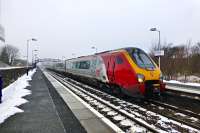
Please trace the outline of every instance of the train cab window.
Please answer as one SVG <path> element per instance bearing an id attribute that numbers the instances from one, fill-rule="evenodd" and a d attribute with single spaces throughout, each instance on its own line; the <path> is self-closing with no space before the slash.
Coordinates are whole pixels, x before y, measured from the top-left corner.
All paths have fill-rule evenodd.
<path id="1" fill-rule="evenodd" d="M 134 49 L 131 54 L 132 56 L 132 57 L 138 66 L 142 68 L 153 68 L 151 69 L 155 68 L 155 66 L 151 59 L 150 58 L 146 53 L 141 50 L 137 49 Z"/>
<path id="2" fill-rule="evenodd" d="M 118 64 L 122 64 L 123 63 L 123 59 L 119 56 L 117 56 L 116 59 L 116 63 Z"/>

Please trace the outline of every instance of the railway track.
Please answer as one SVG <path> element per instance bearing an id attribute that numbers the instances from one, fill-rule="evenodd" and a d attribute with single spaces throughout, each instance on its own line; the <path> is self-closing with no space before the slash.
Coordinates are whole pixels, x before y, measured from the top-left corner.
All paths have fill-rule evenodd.
<path id="1" fill-rule="evenodd" d="M 191 111 L 190 110 L 182 109 L 173 105 L 167 104 L 168 103 L 163 103 L 158 101 L 152 100 L 150 100 L 148 101 L 158 106 L 161 106 L 166 108 L 171 109 L 184 114 L 192 116 L 198 119 L 200 119 L 200 112 L 199 114 Z"/>
<path id="2" fill-rule="evenodd" d="M 158 101 L 152 100 L 147 100 L 149 101 L 140 102 L 136 101 L 132 102 L 145 108 L 147 108 L 146 109 L 159 114 L 168 118 L 176 121 L 189 126 L 197 129 L 200 130 L 200 114 L 195 113 L 189 110 L 182 109 L 175 106 L 164 103 Z"/>
<path id="3" fill-rule="evenodd" d="M 85 101 L 90 104 L 90 105 L 101 113 L 118 126 L 124 131 L 126 132 L 130 130 L 130 131 L 136 128 L 142 132 L 155 132 L 157 133 L 163 131 L 159 129 L 157 129 L 152 125 L 150 125 L 143 121 L 140 121 L 137 119 L 132 115 L 125 112 L 121 110 L 119 110 L 119 107 L 115 106 L 95 95 L 86 91 L 82 88 L 73 84 L 66 80 L 56 75 L 54 75 L 50 74 L 61 83 L 68 88 L 74 93 L 80 97 Z"/>
<path id="4" fill-rule="evenodd" d="M 69 88 L 73 88 L 79 91 L 71 90 L 88 103 L 94 108 L 111 120 L 113 122 L 118 124 L 120 128 L 127 132 L 127 131 L 131 130 L 131 127 L 137 128 L 143 132 L 149 132 L 147 131 L 156 132 L 199 132 L 200 128 L 197 126 L 193 126 L 193 125 L 183 121 L 181 119 L 177 119 L 172 116 L 161 114 L 158 110 L 157 112 L 152 108 L 156 108 L 156 104 L 151 101 L 145 102 L 147 103 L 149 102 L 151 106 L 143 106 L 139 105 L 129 102 L 125 101 L 98 90 L 91 87 L 78 82 L 68 78 L 61 77 L 61 75 L 58 76 L 55 72 L 52 76 L 53 76 L 63 84 Z M 167 111 L 165 110 L 169 108 L 165 108 L 160 105 L 159 104 L 160 111 Z"/>

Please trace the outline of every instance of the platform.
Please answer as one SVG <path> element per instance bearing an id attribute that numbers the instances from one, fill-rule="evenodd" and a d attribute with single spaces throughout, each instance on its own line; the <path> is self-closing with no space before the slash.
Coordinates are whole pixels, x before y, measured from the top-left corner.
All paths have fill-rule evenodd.
<path id="1" fill-rule="evenodd" d="M 33 94 L 23 97 L 29 101 L 29 102 L 22 105 L 19 107 L 25 112 L 16 114 L 15 115 L 8 118 L 4 123 L 0 124 L 0 133 L 78 133 L 76 132 L 84 133 L 86 132 L 79 122 L 68 107 L 62 100 L 61 98 L 53 94 L 53 96 L 50 92 L 49 84 L 46 82 L 41 70 L 37 69 L 36 73 L 34 75 L 29 87 L 26 88 L 30 90 L 31 90 Z M 63 110 L 63 112 L 61 111 L 59 110 Z"/>
<path id="2" fill-rule="evenodd" d="M 97 116 L 83 104 L 78 100 L 61 85 L 52 77 L 45 72 L 44 73 L 39 69 L 36 70 L 38 71 L 34 74 L 33 79 L 30 83 L 30 85 L 27 89 L 31 90 L 33 94 L 23 97 L 29 101 L 29 102 L 22 105 L 19 107 L 25 112 L 16 114 L 8 118 L 4 123 L 0 124 L 0 133 L 59 133 L 86 133 L 84 132 L 93 133 L 110 133 L 114 132 L 109 126 L 102 121 L 102 119 Z"/>
<path id="3" fill-rule="evenodd" d="M 50 75 L 46 72 L 44 72 L 44 74 L 48 80 L 46 81 L 53 85 L 53 87 L 62 98 L 68 106 L 75 116 L 80 122 L 82 126 L 83 126 L 88 133 L 108 133 L 121 132 L 121 130 L 118 130 L 116 126 L 116 129 L 111 123 L 107 122 L 105 117 L 97 113 L 90 108 L 82 102 L 82 100 L 75 95 L 68 89 L 56 80 Z M 105 121 L 106 123 L 103 122 Z"/>

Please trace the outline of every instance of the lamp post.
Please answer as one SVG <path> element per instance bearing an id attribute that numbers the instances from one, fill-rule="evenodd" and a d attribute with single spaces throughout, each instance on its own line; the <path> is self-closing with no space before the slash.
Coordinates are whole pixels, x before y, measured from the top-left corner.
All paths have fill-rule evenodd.
<path id="1" fill-rule="evenodd" d="M 95 49 L 95 53 L 97 53 L 97 47 L 93 46 L 92 45 L 91 49 Z"/>
<path id="2" fill-rule="evenodd" d="M 66 57 L 64 56 L 62 56 L 62 64 L 63 62 L 64 71 L 66 71 Z"/>
<path id="3" fill-rule="evenodd" d="M 156 28 L 151 28 L 150 31 L 157 31 L 159 36 L 158 44 L 158 48 L 159 52 L 161 51 L 160 40 L 160 30 L 159 30 Z M 159 61 L 159 70 L 160 68 L 161 63 L 160 59 L 160 55 L 158 55 Z"/>
<path id="4" fill-rule="evenodd" d="M 34 63 L 36 62 L 34 62 L 37 54 L 34 53 L 38 51 L 37 49 L 34 50 L 32 50 L 32 65 Z"/>
<path id="5" fill-rule="evenodd" d="M 28 75 L 28 58 L 29 52 L 28 54 L 29 50 L 29 42 L 32 41 L 37 41 L 37 39 L 33 38 L 29 39 L 27 41 L 27 77 Z"/>
<path id="6" fill-rule="evenodd" d="M 34 56 L 34 67 L 36 67 L 37 63 L 37 53 L 35 53 Z"/>

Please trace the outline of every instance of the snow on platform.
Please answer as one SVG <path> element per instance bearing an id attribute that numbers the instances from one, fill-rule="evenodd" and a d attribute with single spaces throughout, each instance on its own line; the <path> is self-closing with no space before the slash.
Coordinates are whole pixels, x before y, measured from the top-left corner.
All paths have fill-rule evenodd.
<path id="1" fill-rule="evenodd" d="M 36 70 L 35 68 L 34 70 L 30 71 L 28 76 L 25 74 L 17 79 L 17 80 L 2 90 L 3 95 L 2 98 L 2 103 L 0 105 L 0 123 L 2 123 L 9 117 L 17 113 L 20 113 L 24 111 L 17 107 L 18 106 L 27 102 L 29 102 L 25 99 L 21 97 L 23 97 L 27 95 L 31 94 L 31 91 L 27 89 L 25 89 L 28 85 L 29 87 L 29 83 L 28 81 L 32 80 L 32 78 L 33 74 L 37 71 Z"/>

